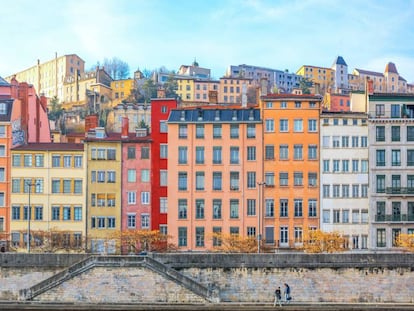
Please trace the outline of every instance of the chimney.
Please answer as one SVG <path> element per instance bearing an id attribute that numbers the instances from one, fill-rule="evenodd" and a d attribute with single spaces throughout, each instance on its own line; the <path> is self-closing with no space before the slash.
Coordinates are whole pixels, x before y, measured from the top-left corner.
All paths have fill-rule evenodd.
<path id="1" fill-rule="evenodd" d="M 166 97 L 166 93 L 164 88 L 160 88 L 158 89 L 157 90 L 157 98 L 164 98 Z"/>
<path id="2" fill-rule="evenodd" d="M 263 96 L 267 96 L 267 79 L 265 78 L 261 78 L 260 83 L 260 88 L 261 94 L 259 95 Z"/>
<path id="3" fill-rule="evenodd" d="M 96 129 L 96 128 L 98 125 L 98 117 L 95 113 L 95 115 L 90 115 L 86 116 L 85 121 L 85 135 L 92 129 Z"/>
<path id="4" fill-rule="evenodd" d="M 123 117 L 122 120 L 122 125 L 121 138 L 128 138 L 129 128 L 129 121 L 128 117 Z"/>

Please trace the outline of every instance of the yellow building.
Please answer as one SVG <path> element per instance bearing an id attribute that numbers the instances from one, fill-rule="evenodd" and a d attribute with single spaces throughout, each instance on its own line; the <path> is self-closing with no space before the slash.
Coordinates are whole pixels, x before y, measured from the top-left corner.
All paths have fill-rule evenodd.
<path id="1" fill-rule="evenodd" d="M 114 107 L 121 103 L 122 101 L 127 99 L 132 93 L 133 89 L 137 88 L 136 87 L 134 79 L 123 79 L 121 80 L 116 80 L 111 82 L 110 86 L 112 90 L 112 101 L 111 106 Z"/>
<path id="2" fill-rule="evenodd" d="M 218 94 L 218 102 L 226 104 L 241 104 L 242 100 L 243 88 L 245 88 L 246 96 L 248 89 L 255 86 L 255 82 L 253 79 L 245 78 L 223 77 L 220 80 Z"/>
<path id="3" fill-rule="evenodd" d="M 219 81 L 213 80 L 209 80 L 192 77 L 185 77 L 177 78 L 177 89 L 176 93 L 181 99 L 184 104 L 191 102 L 198 103 L 211 103 L 218 100 L 216 100 L 211 96 L 211 92 L 217 93 L 219 89 Z"/>
<path id="4" fill-rule="evenodd" d="M 12 163 L 11 174 L 12 189 L 11 194 L 11 218 L 10 229 L 12 247 L 27 248 L 27 234 L 30 230 L 31 242 L 31 247 L 34 253 L 40 246 L 44 252 L 47 248 L 47 244 L 51 248 L 83 248 L 86 235 L 86 164 L 83 144 L 34 143 L 16 147 L 11 150 Z M 47 237 L 51 237 L 50 244 L 46 241 Z"/>
<path id="5" fill-rule="evenodd" d="M 6 78 L 9 83 L 14 76 L 18 82 L 26 82 L 33 85 L 38 95 L 41 94 L 49 98 L 57 96 L 61 102 L 64 100 L 64 91 L 63 87 L 66 77 L 79 75 L 84 72 L 84 66 L 85 62 L 78 56 L 74 54 L 65 55 L 58 57 L 56 53 L 54 58 L 41 64 L 39 59 L 36 65 L 22 71 L 16 73 Z"/>
<path id="6" fill-rule="evenodd" d="M 303 65 L 297 70 L 296 74 L 302 76 L 311 80 L 314 84 L 315 90 L 312 90 L 311 93 L 318 93 L 323 94 L 334 86 L 334 79 L 335 71 L 330 68 L 311 66 L 307 65 Z M 319 90 L 316 89 L 319 88 Z"/>
<path id="7" fill-rule="evenodd" d="M 94 253 L 114 253 L 116 250 L 116 240 L 115 235 L 121 231 L 121 171 L 122 159 L 120 134 L 114 134 L 110 136 L 106 136 L 104 128 L 95 128 L 92 126 L 93 131 L 88 131 L 88 137 L 85 138 L 85 147 L 88 164 L 87 174 L 88 178 L 88 196 L 87 200 L 88 210 L 87 230 L 88 232 L 88 247 Z"/>

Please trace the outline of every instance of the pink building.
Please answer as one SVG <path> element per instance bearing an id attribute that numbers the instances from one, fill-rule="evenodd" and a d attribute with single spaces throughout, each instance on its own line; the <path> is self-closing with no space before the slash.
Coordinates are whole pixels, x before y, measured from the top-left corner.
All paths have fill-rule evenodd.
<path id="1" fill-rule="evenodd" d="M 169 201 L 168 222 L 169 233 L 172 237 L 172 243 L 177 245 L 181 250 L 207 250 L 219 245 L 220 241 L 212 237 L 212 233 L 222 233 L 223 235 L 236 234 L 242 237 L 256 236 L 262 204 L 258 198 L 258 183 L 263 181 L 262 153 L 263 135 L 259 109 L 234 107 L 217 107 L 208 106 L 200 108 L 172 110 L 168 121 L 168 139 L 169 143 L 168 166 L 168 197 Z"/>

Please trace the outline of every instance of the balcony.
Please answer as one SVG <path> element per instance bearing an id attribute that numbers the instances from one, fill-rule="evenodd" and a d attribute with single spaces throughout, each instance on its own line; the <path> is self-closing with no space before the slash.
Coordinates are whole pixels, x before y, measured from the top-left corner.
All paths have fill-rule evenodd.
<path id="1" fill-rule="evenodd" d="M 375 215 L 375 222 L 414 222 L 414 214 L 387 214 L 385 215 Z"/>
<path id="2" fill-rule="evenodd" d="M 414 196 L 414 188 L 412 187 L 387 187 L 386 190 L 386 194 L 391 195 L 401 196 L 400 195 L 406 196 L 406 195 L 410 196 Z"/>

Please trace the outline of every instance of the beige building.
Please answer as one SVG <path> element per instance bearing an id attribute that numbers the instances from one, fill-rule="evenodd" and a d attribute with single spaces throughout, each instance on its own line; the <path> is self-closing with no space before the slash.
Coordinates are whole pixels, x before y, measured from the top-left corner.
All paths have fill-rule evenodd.
<path id="1" fill-rule="evenodd" d="M 16 73 L 6 78 L 9 83 L 14 76 L 18 82 L 26 82 L 34 86 L 37 94 L 41 94 L 49 98 L 57 96 L 61 102 L 64 98 L 64 85 L 66 77 L 79 75 L 83 73 L 85 62 L 80 57 L 74 54 L 65 55 L 58 57 L 56 53 L 54 58 L 43 63 L 38 60 L 36 65 L 22 71 Z"/>

